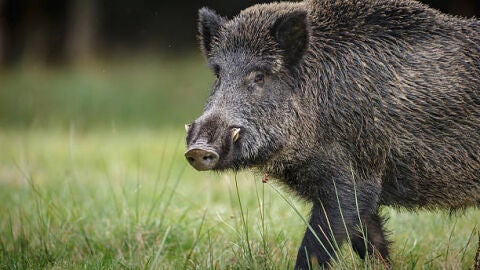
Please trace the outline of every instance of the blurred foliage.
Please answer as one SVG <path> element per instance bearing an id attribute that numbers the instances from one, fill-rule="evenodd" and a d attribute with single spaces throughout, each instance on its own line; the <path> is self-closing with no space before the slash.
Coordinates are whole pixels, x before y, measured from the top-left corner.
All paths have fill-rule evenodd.
<path id="1" fill-rule="evenodd" d="M 270 0 L 233 0 L 229 1 L 213 0 L 187 1 L 162 1 L 146 0 L 142 1 L 124 0 L 113 1 L 109 0 L 4 0 L 0 2 L 0 61 L 6 66 L 14 65 L 26 55 L 33 55 L 52 64 L 76 62 L 86 57 L 94 57 L 99 53 L 110 53 L 114 51 L 129 51 L 159 50 L 171 53 L 182 53 L 195 48 L 197 31 L 198 9 L 204 6 L 208 6 L 227 18 L 231 18 L 243 9 L 257 3 L 273 2 Z M 447 13 L 469 17 L 480 14 L 480 0 L 421 0 L 422 2 Z"/>
<path id="2" fill-rule="evenodd" d="M 156 1 L 135 2 L 131 0 L 108 1 L 104 0 L 6 0 L 0 2 L 0 83 L 0 127 L 59 126 L 67 127 L 72 123 L 80 127 L 101 126 L 147 126 L 151 127 L 180 126 L 199 115 L 213 79 L 202 60 L 195 40 L 198 8 L 207 6 L 230 18 L 244 8 L 256 3 L 271 2 L 267 0 L 224 1 L 212 0 L 174 2 Z M 480 14 L 479 2 L 475 0 L 446 1 L 440 0 L 423 0 L 428 4 L 454 14 Z"/>
<path id="3" fill-rule="evenodd" d="M 17 127 L 34 126 L 62 126 L 67 127 L 72 123 L 79 127 L 102 126 L 147 126 L 155 128 L 165 126 L 182 126 L 200 114 L 214 78 L 199 54 L 191 56 L 184 56 L 180 58 L 172 58 L 157 56 L 129 57 L 121 60 L 100 62 L 76 68 L 46 68 L 32 64 L 28 64 L 11 71 L 0 73 L 0 126 L 13 126 Z"/>

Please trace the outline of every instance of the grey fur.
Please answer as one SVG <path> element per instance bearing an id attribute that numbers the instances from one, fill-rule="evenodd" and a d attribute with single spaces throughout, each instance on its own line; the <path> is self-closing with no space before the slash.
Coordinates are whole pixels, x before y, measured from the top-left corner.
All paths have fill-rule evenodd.
<path id="1" fill-rule="evenodd" d="M 258 5 L 248 8 L 230 21 L 205 8 L 200 11 L 200 41 L 208 62 L 218 76 L 202 116 L 194 122 L 188 132 L 187 143 L 190 148 L 201 143 L 217 151 L 220 157 L 216 170 L 251 168 L 275 177 L 313 205 L 310 226 L 315 229 L 333 227 L 334 235 L 320 237 L 322 242 L 332 240 L 343 241 L 347 233 L 354 234 L 359 225 L 358 214 L 368 231 L 369 251 L 378 251 L 382 257 L 388 257 L 388 243 L 382 230 L 382 219 L 377 215 L 379 206 L 388 205 L 410 209 L 426 208 L 453 210 L 480 206 L 480 21 L 448 16 L 412 0 L 310 0 L 297 3 L 284 2 Z M 314 256 L 323 267 L 328 264 L 333 247 L 322 248 L 311 231 L 307 230 L 297 258 L 296 269 L 305 269 Z M 363 258 L 366 250 L 357 244 L 363 239 L 361 235 L 351 242 Z M 230 129 L 240 127 L 240 140 L 233 142 Z M 340 223 L 339 203 L 349 231 Z M 203 34 L 206 30 L 212 35 L 207 38 Z M 357 200 L 360 214 L 356 208 Z"/>

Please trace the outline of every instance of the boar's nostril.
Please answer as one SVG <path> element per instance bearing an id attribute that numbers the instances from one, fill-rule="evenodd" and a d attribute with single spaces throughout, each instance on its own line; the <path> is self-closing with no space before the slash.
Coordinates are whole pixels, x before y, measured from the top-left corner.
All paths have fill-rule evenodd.
<path id="1" fill-rule="evenodd" d="M 197 148 L 195 148 L 186 152 L 185 156 L 189 163 L 196 169 L 200 171 L 209 170 L 214 168 L 217 163 L 219 159 L 219 155 L 215 152 L 214 151 Z"/>
<path id="2" fill-rule="evenodd" d="M 208 161 L 212 160 L 215 158 L 211 155 L 206 155 L 208 156 L 204 156 L 203 159 L 203 160 Z"/>

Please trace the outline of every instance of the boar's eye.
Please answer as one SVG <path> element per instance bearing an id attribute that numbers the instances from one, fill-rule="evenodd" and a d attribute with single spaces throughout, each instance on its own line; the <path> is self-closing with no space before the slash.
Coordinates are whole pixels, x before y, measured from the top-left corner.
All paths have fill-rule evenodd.
<path id="1" fill-rule="evenodd" d="M 265 75 L 262 73 L 257 73 L 254 78 L 254 82 L 257 84 L 263 84 L 264 82 Z"/>
<path id="2" fill-rule="evenodd" d="M 265 75 L 262 73 L 257 73 L 259 74 L 255 75 L 255 79 L 253 81 L 256 83 L 263 83 L 264 78 L 265 80 Z"/>
<path id="3" fill-rule="evenodd" d="M 245 81 L 249 86 L 249 87 L 253 87 L 252 89 L 256 87 L 263 87 L 266 77 L 266 72 L 258 70 L 255 70 L 251 72 L 246 76 Z"/>

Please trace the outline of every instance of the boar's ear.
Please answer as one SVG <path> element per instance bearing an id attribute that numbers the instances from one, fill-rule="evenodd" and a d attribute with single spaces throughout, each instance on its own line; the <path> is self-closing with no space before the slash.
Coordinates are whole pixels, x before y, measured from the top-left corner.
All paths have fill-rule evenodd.
<path id="1" fill-rule="evenodd" d="M 199 38 L 202 50 L 208 58 L 210 52 L 213 39 L 217 35 L 221 25 L 227 20 L 216 13 L 216 12 L 208 8 L 204 7 L 199 10 L 199 23 L 198 28 L 199 34 Z"/>
<path id="2" fill-rule="evenodd" d="M 284 63 L 288 66 L 296 65 L 303 55 L 308 45 L 307 15 L 305 11 L 295 11 L 280 18 L 276 21 L 271 30 L 273 36 L 279 44 L 280 48 L 284 51 L 286 63 Z"/>

